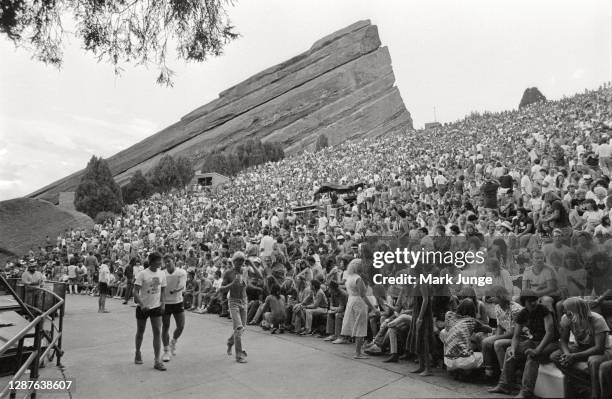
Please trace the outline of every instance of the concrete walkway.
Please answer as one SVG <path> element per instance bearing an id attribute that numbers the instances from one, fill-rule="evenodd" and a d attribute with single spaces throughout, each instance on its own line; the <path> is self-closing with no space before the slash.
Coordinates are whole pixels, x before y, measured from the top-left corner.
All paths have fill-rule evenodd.
<path id="1" fill-rule="evenodd" d="M 73 398 L 247 398 L 261 399 L 304 398 L 436 398 L 491 397 L 486 391 L 487 386 L 462 383 L 452 380 L 438 369 L 433 377 L 419 377 L 408 373 L 417 366 L 411 362 L 386 364 L 378 357 L 358 361 L 351 359 L 355 348 L 351 345 L 333 345 L 320 339 L 286 334 L 271 335 L 257 327 L 248 328 L 243 340 L 249 356 L 247 364 L 239 364 L 226 355 L 225 341 L 231 332 L 231 321 L 214 315 L 200 315 L 187 312 L 186 329 L 177 346 L 177 356 L 167 363 L 168 371 L 162 372 L 153 369 L 152 340 L 148 326 L 143 345 L 143 365 L 133 364 L 135 323 L 134 308 L 115 299 L 108 300 L 109 314 L 97 314 L 97 298 L 86 296 L 68 296 L 65 323 L 64 357 L 65 375 L 74 381 Z M 62 376 L 56 367 L 50 364 L 42 371 L 41 378 L 58 379 Z M 42 393 L 41 398 L 68 398 L 67 393 L 57 394 Z"/>

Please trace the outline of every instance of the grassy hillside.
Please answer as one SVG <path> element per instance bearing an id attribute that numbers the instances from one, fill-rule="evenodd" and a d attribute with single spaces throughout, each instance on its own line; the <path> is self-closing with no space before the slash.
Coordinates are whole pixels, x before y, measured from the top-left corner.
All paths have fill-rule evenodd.
<path id="1" fill-rule="evenodd" d="M 35 199 L 20 198 L 11 200 L 0 202 L 0 249 L 0 257 L 6 257 L 10 253 L 21 256 L 31 249 L 45 245 L 45 236 L 49 236 L 54 244 L 59 233 L 71 228 L 88 229 L 93 228 L 93 220 L 84 214 L 60 208 L 46 201 Z"/>

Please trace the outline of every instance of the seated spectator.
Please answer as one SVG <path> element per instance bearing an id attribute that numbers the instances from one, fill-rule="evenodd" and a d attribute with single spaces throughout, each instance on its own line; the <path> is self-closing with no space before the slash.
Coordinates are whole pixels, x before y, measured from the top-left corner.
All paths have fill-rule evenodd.
<path id="1" fill-rule="evenodd" d="M 448 371 L 452 373 L 459 370 L 468 371 L 480 368 L 483 362 L 483 357 L 481 353 L 475 354 L 472 348 L 471 341 L 472 335 L 477 332 L 481 332 L 490 333 L 492 330 L 489 326 L 476 319 L 476 308 L 472 299 L 466 298 L 461 301 L 456 312 L 450 311 L 446 313 L 445 322 L 445 333 L 440 334 L 444 344 L 444 362 Z"/>
<path id="2" fill-rule="evenodd" d="M 335 343 L 345 343 L 340 341 L 336 342 L 338 340 L 344 340 L 341 336 L 342 320 L 343 320 L 344 312 L 348 298 L 348 294 L 340 287 L 337 281 L 332 280 L 329 282 L 330 300 L 330 306 L 327 313 L 326 332 L 329 335 L 323 340 L 327 341 L 331 341 Z"/>
<path id="3" fill-rule="evenodd" d="M 409 296 L 407 295 L 410 288 L 404 286 L 399 297 L 396 302 L 395 307 L 390 314 L 386 314 L 382 318 L 380 328 L 370 345 L 367 345 L 363 348 L 365 353 L 374 355 L 381 354 L 387 343 L 389 347 L 390 357 L 384 361 L 388 363 L 393 362 L 398 362 L 400 358 L 398 345 L 400 337 L 405 338 L 412 322 L 412 310 Z"/>
<path id="4" fill-rule="evenodd" d="M 312 334 L 312 326 L 313 320 L 316 315 L 323 315 L 327 314 L 328 306 L 328 302 L 327 298 L 325 294 L 321 288 L 321 284 L 317 279 L 311 280 L 311 287 L 313 294 L 314 298 L 312 303 L 304 307 L 305 321 L 305 329 L 300 335 L 307 335 Z"/>
<path id="5" fill-rule="evenodd" d="M 548 307 L 552 312 L 554 308 L 554 301 L 553 297 L 558 293 L 556 272 L 545 264 L 545 258 L 544 254 L 541 250 L 537 250 L 532 253 L 533 265 L 532 267 L 526 268 L 523 274 L 522 289 L 524 291 L 528 290 L 533 292 L 539 297 L 541 302 Z"/>
<path id="6" fill-rule="evenodd" d="M 518 397 L 532 397 L 538 373 L 540 363 L 549 361 L 550 354 L 559 348 L 557 331 L 554 315 L 548 307 L 539 303 L 539 297 L 534 291 L 524 290 L 520 298 L 521 305 L 525 307 L 518 313 L 511 344 L 506 352 L 499 382 L 495 387 L 489 390 L 490 393 L 498 393 L 511 394 L 515 389 L 515 372 L 518 366 L 524 362 L 524 367 L 521 386 Z"/>
<path id="7" fill-rule="evenodd" d="M 600 384 L 600 392 L 601 398 L 612 398 L 612 360 L 602 363 L 600 366 L 598 377 Z"/>
<path id="8" fill-rule="evenodd" d="M 292 313 L 292 317 L 291 321 L 292 329 L 295 333 L 301 333 L 305 331 L 305 327 L 301 327 L 305 321 L 305 316 L 304 311 L 305 307 L 313 303 L 314 301 L 314 293 L 311 288 L 311 284 L 304 279 L 299 277 L 297 285 L 298 292 L 297 303 L 293 306 Z"/>
<path id="9" fill-rule="evenodd" d="M 277 285 L 273 285 L 271 288 L 271 293 L 266 297 L 264 305 L 264 321 L 268 324 L 271 329 L 271 333 L 275 334 L 280 331 L 280 333 L 284 333 L 285 311 L 285 301 L 281 294 L 281 288 Z"/>
<path id="10" fill-rule="evenodd" d="M 479 320 L 485 324 L 489 324 L 489 316 L 486 307 L 485 303 L 477 298 L 476 293 L 474 288 L 467 286 L 462 289 L 457 298 L 460 304 L 462 300 L 467 298 L 472 300 L 475 306 L 476 312 L 475 317 Z"/>
<path id="11" fill-rule="evenodd" d="M 186 288 L 183 294 L 184 299 L 184 303 L 186 308 L 191 307 L 192 304 L 195 303 L 194 296 L 198 290 L 198 285 L 195 279 L 195 272 L 190 271 L 187 275 Z"/>
<path id="12" fill-rule="evenodd" d="M 599 369 L 602 362 L 612 359 L 612 347 L 608 340 L 610 329 L 602 316 L 590 310 L 587 302 L 580 298 L 570 298 L 564 301 L 565 314 L 561 317 L 560 326 L 561 333 L 560 342 L 560 349 L 551 354 L 551 359 L 559 369 L 565 372 L 571 368 L 576 368 L 580 362 L 587 362 L 591 385 L 591 398 L 600 398 Z M 566 377 L 564 380 L 566 384 L 565 388 L 566 398 L 572 398 L 571 378 Z M 574 335 L 575 343 L 570 343 L 570 332 Z"/>
<path id="13" fill-rule="evenodd" d="M 493 377 L 498 376 L 503 365 L 505 353 L 507 349 L 511 344 L 514 330 L 514 326 L 519 312 L 523 309 L 521 305 L 511 300 L 510 294 L 503 286 L 492 286 L 489 291 L 489 295 L 495 304 L 495 317 L 497 321 L 496 329 L 494 334 L 483 339 L 482 344 L 482 351 L 486 377 Z"/>
<path id="14" fill-rule="evenodd" d="M 577 255 L 575 251 L 570 251 L 565 256 L 563 266 L 558 269 L 557 274 L 559 293 L 562 298 L 566 298 L 574 296 L 583 296 L 586 290 L 587 273 L 580 263 Z"/>

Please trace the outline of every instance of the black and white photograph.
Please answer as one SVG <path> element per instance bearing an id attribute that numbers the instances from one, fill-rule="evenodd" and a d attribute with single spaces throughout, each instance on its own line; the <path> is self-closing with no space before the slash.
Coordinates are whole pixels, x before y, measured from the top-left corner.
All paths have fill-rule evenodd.
<path id="1" fill-rule="evenodd" d="M 608 0 L 0 0 L 0 398 L 103 399 L 319 399 L 524 398 L 612 399 L 612 2 Z"/>

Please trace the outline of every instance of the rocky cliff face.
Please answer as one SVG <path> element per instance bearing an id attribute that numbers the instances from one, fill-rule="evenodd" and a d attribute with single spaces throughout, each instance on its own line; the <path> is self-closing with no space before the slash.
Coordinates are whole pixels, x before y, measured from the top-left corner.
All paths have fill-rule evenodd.
<path id="1" fill-rule="evenodd" d="M 388 49 L 381 46 L 376 26 L 367 21 L 360 21 L 319 40 L 307 51 L 287 61 L 267 69 L 220 93 L 219 98 L 187 114 L 174 124 L 108 159 L 112 173 L 120 184 L 125 183 L 136 170 L 148 171 L 165 153 L 187 156 L 196 162 L 212 150 L 230 147 L 249 137 L 282 143 L 288 155 L 314 146 L 318 135 L 326 134 L 331 145 L 359 137 L 375 137 L 400 130 L 412 130 L 412 121 L 396 86 Z M 73 191 L 78 184 L 82 172 L 78 172 L 29 195 L 57 202 L 57 194 L 62 191 Z"/>
<path id="2" fill-rule="evenodd" d="M 546 97 L 541 93 L 537 87 L 530 87 L 532 88 L 527 88 L 524 92 L 519 105 L 519 108 L 522 108 L 531 104 L 542 101 L 546 101 Z"/>

